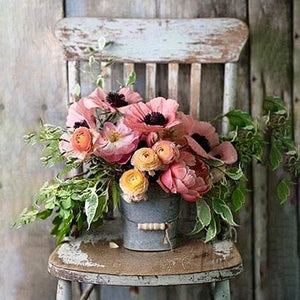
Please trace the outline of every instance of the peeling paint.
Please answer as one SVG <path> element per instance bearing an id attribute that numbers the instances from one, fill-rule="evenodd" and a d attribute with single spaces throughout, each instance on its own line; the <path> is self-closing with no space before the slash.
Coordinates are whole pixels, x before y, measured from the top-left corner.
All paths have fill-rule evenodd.
<path id="1" fill-rule="evenodd" d="M 82 240 L 78 240 L 71 243 L 62 244 L 57 253 L 59 258 L 66 264 L 70 264 L 79 266 L 96 267 L 105 267 L 105 265 L 103 265 L 90 261 L 90 260 L 87 253 L 83 252 L 80 248 Z"/>
<path id="2" fill-rule="evenodd" d="M 226 258 L 231 255 L 230 254 L 233 248 L 233 244 L 232 242 L 228 240 L 223 240 L 225 241 L 219 241 L 213 244 L 213 250 L 216 255 L 221 256 L 222 256 L 223 259 L 227 259 Z"/>

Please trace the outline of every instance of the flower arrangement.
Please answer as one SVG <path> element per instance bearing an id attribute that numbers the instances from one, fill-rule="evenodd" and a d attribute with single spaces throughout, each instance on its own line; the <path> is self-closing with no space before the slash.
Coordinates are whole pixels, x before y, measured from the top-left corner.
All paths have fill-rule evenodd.
<path id="1" fill-rule="evenodd" d="M 59 244 L 66 236 L 75 235 L 84 228 L 85 222 L 88 227 L 102 225 L 109 209 L 110 203 L 116 209 L 120 194 L 124 200 L 130 202 L 146 201 L 149 182 L 157 184 L 165 193 L 178 194 L 186 201 L 196 203 L 197 215 L 193 234 L 203 232 L 206 242 L 213 240 L 220 232 L 223 223 L 236 227 L 233 216 L 244 204 L 247 191 L 245 174 L 248 166 L 254 157 L 259 163 L 266 162 L 275 171 L 283 160 L 290 174 L 289 178 L 283 178 L 278 185 L 277 192 L 280 202 L 284 204 L 290 193 L 289 188 L 292 183 L 291 178 L 299 177 L 300 163 L 299 150 L 293 144 L 288 113 L 281 100 L 275 97 L 267 98 L 264 104 L 264 114 L 260 122 L 253 120 L 248 113 L 235 109 L 209 122 L 199 121 L 180 111 L 176 100 L 157 97 L 145 103 L 140 95 L 131 88 L 135 81 L 135 73 L 131 73 L 126 84 L 116 91 L 105 92 L 100 86 L 89 95 L 81 98 L 69 107 L 65 128 L 43 124 L 40 132 L 27 134 L 26 141 L 33 144 L 40 142 L 44 145 L 42 162 L 50 167 L 64 161 L 65 167 L 50 183 L 46 182 L 36 196 L 34 204 L 28 209 L 24 209 L 15 225 L 19 227 L 38 219 L 45 219 L 54 214 L 52 235 L 56 236 Z M 222 118 L 227 118 L 230 130 L 227 134 L 219 136 L 213 124 Z"/>

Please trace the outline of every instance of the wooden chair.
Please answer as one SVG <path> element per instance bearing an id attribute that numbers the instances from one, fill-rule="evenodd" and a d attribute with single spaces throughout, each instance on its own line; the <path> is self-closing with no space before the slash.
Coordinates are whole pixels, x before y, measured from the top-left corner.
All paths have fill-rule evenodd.
<path id="1" fill-rule="evenodd" d="M 179 63 L 191 64 L 190 97 L 190 114 L 195 118 L 199 117 L 201 73 L 201 65 L 208 63 L 225 63 L 223 102 L 223 114 L 236 104 L 237 61 L 248 36 L 248 27 L 241 20 L 227 18 L 209 19 L 117 19 L 83 18 L 65 18 L 56 25 L 56 35 L 63 46 L 68 63 L 69 98 L 73 100 L 73 93 L 75 86 L 79 81 L 78 61 L 88 60 L 90 53 L 86 50 L 88 46 L 96 44 L 99 37 L 103 36 L 115 43 L 100 53 L 95 53 L 96 58 L 107 61 L 112 55 L 116 61 L 124 63 L 124 79 L 134 70 L 134 63 L 146 63 L 146 100 L 156 97 L 156 63 L 168 63 L 168 98 L 177 99 Z M 215 283 L 215 299 L 230 299 L 229 279 L 242 272 L 242 262 L 239 252 L 233 244 L 228 241 L 206 244 L 198 240 L 189 240 L 173 251 L 148 253 L 130 251 L 121 247 L 113 249 L 109 247 L 109 241 L 114 240 L 121 246 L 119 225 L 115 230 L 117 221 L 109 221 L 98 235 L 89 232 L 76 241 L 60 245 L 49 258 L 49 272 L 59 279 L 56 299 L 71 299 L 71 281 L 77 281 L 97 285 L 153 286 L 204 283 Z M 110 76 L 111 67 L 105 68 L 106 76 L 105 87 L 108 91 L 111 86 Z M 222 125 L 223 132 L 227 131 L 227 124 L 225 120 Z"/>

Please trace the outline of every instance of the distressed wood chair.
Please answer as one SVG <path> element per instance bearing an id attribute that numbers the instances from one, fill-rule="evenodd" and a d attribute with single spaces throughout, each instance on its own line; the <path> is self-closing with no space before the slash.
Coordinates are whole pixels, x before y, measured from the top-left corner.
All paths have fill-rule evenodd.
<path id="1" fill-rule="evenodd" d="M 223 114 L 235 106 L 236 96 L 237 62 L 248 35 L 248 27 L 241 20 L 225 18 L 211 19 L 183 19 L 177 20 L 155 19 L 113 19 L 91 18 L 65 18 L 56 25 L 56 35 L 63 46 L 68 63 L 69 98 L 73 99 L 73 93 L 75 86 L 79 81 L 78 61 L 88 60 L 90 53 L 85 49 L 89 46 L 96 44 L 99 37 L 103 36 L 115 44 L 94 56 L 105 62 L 113 56 L 116 61 L 124 63 L 124 79 L 134 70 L 134 63 L 146 63 L 146 100 L 156 97 L 156 63 L 168 63 L 168 98 L 177 99 L 179 63 L 191 64 L 190 97 L 190 114 L 195 118 L 199 117 L 201 73 L 201 65 L 208 63 L 225 63 L 223 102 Z M 229 241 L 206 244 L 198 240 L 189 240 L 173 251 L 163 252 L 136 252 L 120 248 L 110 249 L 108 241 L 120 239 L 120 226 L 116 226 L 117 221 L 109 221 L 100 231 L 99 235 L 89 233 L 75 241 L 60 245 L 50 256 L 48 268 L 50 273 L 58 279 L 57 299 L 71 299 L 71 282 L 76 281 L 96 285 L 156 286 L 206 283 L 210 282 L 215 285 L 215 299 L 230 299 L 229 279 L 242 272 L 242 263 L 240 255 L 235 246 Z M 110 76 L 112 68 L 106 67 L 105 89 L 109 90 L 111 86 Z M 224 121 L 222 125 L 223 132 L 227 131 L 228 124 Z"/>

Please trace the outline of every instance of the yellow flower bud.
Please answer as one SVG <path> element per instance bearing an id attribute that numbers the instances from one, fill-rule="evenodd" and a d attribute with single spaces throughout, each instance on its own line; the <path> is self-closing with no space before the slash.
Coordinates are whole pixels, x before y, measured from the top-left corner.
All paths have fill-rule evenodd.
<path id="1" fill-rule="evenodd" d="M 136 168 L 141 171 L 146 171 L 150 172 L 155 170 L 159 170 L 162 166 L 162 164 L 159 158 L 153 149 L 149 148 L 142 148 L 138 150 L 137 150 L 132 157 L 131 162 L 132 165 Z"/>
<path id="2" fill-rule="evenodd" d="M 148 180 L 143 172 L 140 171 L 136 169 L 132 169 L 123 173 L 120 179 L 120 187 L 123 193 L 123 199 L 127 201 L 127 202 L 136 201 L 140 201 L 146 198 L 145 193 L 147 191 L 148 187 Z"/>

